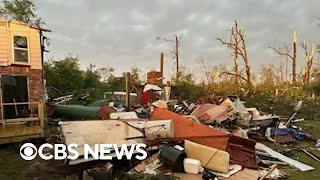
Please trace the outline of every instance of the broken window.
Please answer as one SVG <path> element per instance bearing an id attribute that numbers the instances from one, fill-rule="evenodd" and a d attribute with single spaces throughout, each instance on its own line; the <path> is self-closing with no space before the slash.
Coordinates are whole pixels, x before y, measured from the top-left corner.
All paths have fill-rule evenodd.
<path id="1" fill-rule="evenodd" d="M 16 104 L 14 103 L 19 103 L 28 102 L 28 78 L 25 76 L 1 75 L 1 84 L 2 98 L 4 113 L 4 119 L 8 119 L 24 117 L 28 116 L 26 112 L 29 110 L 28 104 Z M 5 104 L 10 104 L 8 105 Z"/>
<path id="2" fill-rule="evenodd" d="M 23 36 L 14 36 L 13 39 L 14 58 L 14 62 L 27 63 L 29 62 L 28 47 L 28 41 L 27 37 Z"/>

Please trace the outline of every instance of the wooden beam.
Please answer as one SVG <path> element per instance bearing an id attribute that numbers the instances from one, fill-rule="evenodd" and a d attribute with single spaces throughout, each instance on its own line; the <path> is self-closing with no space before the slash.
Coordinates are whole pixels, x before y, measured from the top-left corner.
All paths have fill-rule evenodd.
<path id="1" fill-rule="evenodd" d="M 2 92 L 2 88 L 0 88 L 0 108 L 1 118 L 2 122 L 0 123 L 4 124 L 4 110 L 3 101 Z M 0 87 L 2 87 L 2 79 L 1 81 L 2 75 L 0 75 Z"/>
<path id="2" fill-rule="evenodd" d="M 9 119 L 5 120 L 5 123 L 10 123 L 23 122 L 36 121 L 40 121 L 40 118 L 38 117 L 32 117 L 30 118 L 21 118 Z"/>
<path id="3" fill-rule="evenodd" d="M 317 159 L 319 158 L 313 155 L 313 154 L 306 150 L 302 148 L 301 149 L 302 151 L 315 160 L 319 162 L 320 162 L 320 159 Z"/>
<path id="4" fill-rule="evenodd" d="M 160 60 L 160 67 L 161 77 L 163 77 L 163 72 L 164 58 L 164 53 L 161 53 Z"/>
<path id="5" fill-rule="evenodd" d="M 268 172 L 262 177 L 259 179 L 262 180 L 264 179 L 275 170 L 277 166 L 277 164 L 273 164 Z"/>
<path id="6" fill-rule="evenodd" d="M 38 105 L 38 117 L 40 121 L 40 125 L 43 129 L 44 127 L 44 107 L 42 102 L 39 102 Z"/>
<path id="7" fill-rule="evenodd" d="M 131 88 L 130 83 L 130 77 L 131 79 L 130 74 L 128 71 L 126 74 L 126 106 L 128 111 L 130 108 L 130 88 L 131 90 L 130 86 Z"/>
<path id="8" fill-rule="evenodd" d="M 3 106 L 10 105 L 34 105 L 40 103 L 38 102 L 18 102 L 16 103 L 2 103 Z"/>

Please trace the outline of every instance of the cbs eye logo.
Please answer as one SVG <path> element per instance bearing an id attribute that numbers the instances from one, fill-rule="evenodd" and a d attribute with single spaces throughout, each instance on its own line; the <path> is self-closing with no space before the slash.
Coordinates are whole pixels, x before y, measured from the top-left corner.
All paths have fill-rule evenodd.
<path id="1" fill-rule="evenodd" d="M 22 145 L 20 149 L 20 155 L 23 159 L 27 160 L 31 160 L 35 158 L 37 154 L 37 150 L 36 146 L 31 143 L 26 143 Z"/>

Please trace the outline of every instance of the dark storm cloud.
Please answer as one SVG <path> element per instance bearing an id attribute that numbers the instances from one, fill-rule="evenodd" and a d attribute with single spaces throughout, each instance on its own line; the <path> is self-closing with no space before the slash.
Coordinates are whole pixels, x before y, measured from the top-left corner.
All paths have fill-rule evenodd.
<path id="1" fill-rule="evenodd" d="M 78 54 L 84 68 L 89 62 L 101 67 L 112 66 L 120 73 L 129 69 L 133 66 L 138 66 L 144 71 L 158 68 L 158 61 L 160 52 L 166 52 L 166 65 L 170 71 L 173 67 L 173 61 L 170 52 L 173 44 L 160 40 L 156 37 L 171 39 L 175 33 L 184 33 L 181 46 L 181 60 L 184 65 L 192 67 L 194 63 L 197 63 L 200 56 L 209 58 L 215 64 L 231 62 L 229 51 L 218 42 L 215 38 L 230 38 L 226 31 L 233 24 L 233 20 L 237 19 L 239 24 L 244 27 L 246 32 L 249 60 L 256 70 L 261 64 L 278 63 L 282 60 L 266 47 L 270 45 L 275 46 L 285 41 L 291 43 L 293 27 L 298 32 L 298 41 L 306 40 L 310 42 L 317 42 L 319 31 L 317 24 L 320 1 L 314 0 L 305 1 L 297 0 L 267 0 L 263 1 L 249 0 L 214 0 L 204 0 L 200 1 L 192 0 L 155 0 L 127 1 L 119 0 L 115 1 L 95 0 L 37 0 L 38 13 L 46 22 L 48 27 L 54 31 L 49 35 L 52 40 L 48 57 L 61 58 L 67 53 Z M 302 51 L 300 48 L 298 65 L 301 67 L 304 63 Z"/>

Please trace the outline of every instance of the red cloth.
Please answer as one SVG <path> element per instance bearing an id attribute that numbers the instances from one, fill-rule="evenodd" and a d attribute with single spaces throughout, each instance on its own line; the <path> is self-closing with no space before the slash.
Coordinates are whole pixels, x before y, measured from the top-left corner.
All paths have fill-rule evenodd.
<path id="1" fill-rule="evenodd" d="M 149 103 L 150 102 L 149 91 L 145 92 L 143 92 L 142 97 L 142 104 L 144 105 Z"/>

